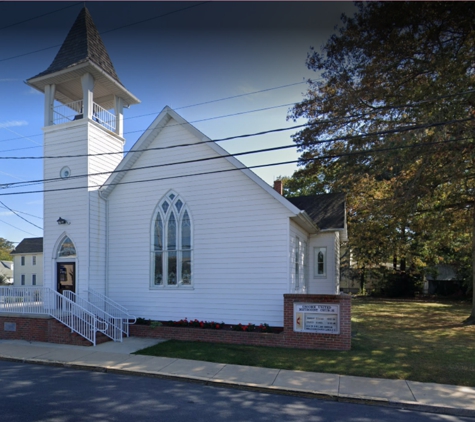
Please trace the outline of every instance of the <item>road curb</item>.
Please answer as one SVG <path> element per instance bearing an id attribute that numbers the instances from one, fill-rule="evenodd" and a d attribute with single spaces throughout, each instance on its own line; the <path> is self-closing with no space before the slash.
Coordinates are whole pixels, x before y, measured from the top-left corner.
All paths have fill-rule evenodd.
<path id="1" fill-rule="evenodd" d="M 263 386 L 238 382 L 234 383 L 226 381 L 213 380 L 206 378 L 181 375 L 164 374 L 152 372 L 118 369 L 92 365 L 87 365 L 56 361 L 52 361 L 30 358 L 18 358 L 6 356 L 0 356 L 0 360 L 14 362 L 34 364 L 57 367 L 69 368 L 94 372 L 112 373 L 122 375 L 129 375 L 165 379 L 184 382 L 195 383 L 210 386 L 243 390 L 300 397 L 317 399 L 319 400 L 387 407 L 397 409 L 464 417 L 475 417 L 475 409 L 466 409 L 404 401 L 395 401 L 383 398 L 365 397 L 354 395 L 334 395 L 326 393 L 314 391 L 307 391 L 300 389 L 290 389 L 282 387 L 272 386 Z"/>

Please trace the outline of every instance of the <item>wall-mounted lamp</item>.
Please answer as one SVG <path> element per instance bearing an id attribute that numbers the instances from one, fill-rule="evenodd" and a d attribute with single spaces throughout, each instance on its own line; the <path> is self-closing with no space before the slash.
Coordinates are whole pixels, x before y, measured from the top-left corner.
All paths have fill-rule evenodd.
<path id="1" fill-rule="evenodd" d="M 68 224 L 68 225 L 71 223 L 66 220 L 60 217 L 59 217 L 57 221 L 58 225 L 63 225 Z"/>

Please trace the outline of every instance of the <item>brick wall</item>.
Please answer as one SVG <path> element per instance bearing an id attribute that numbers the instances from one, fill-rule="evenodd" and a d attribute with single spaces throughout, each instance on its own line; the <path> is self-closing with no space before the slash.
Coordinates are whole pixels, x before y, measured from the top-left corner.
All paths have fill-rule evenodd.
<path id="1" fill-rule="evenodd" d="M 220 343 L 293 348 L 331 350 L 351 350 L 351 297 L 347 295 L 312 295 L 288 294 L 283 297 L 284 317 L 284 329 L 280 334 L 191 328 L 159 326 L 154 328 L 142 325 L 133 325 L 129 328 L 131 336 Z M 0 318 L 0 339 L 16 339 L 66 344 L 90 346 L 92 344 L 51 317 L 37 316 L 15 316 L 2 314 Z M 293 311 L 295 302 L 330 304 L 340 304 L 340 334 L 318 334 L 293 331 Z M 99 332 L 96 339 L 97 344 L 109 340 Z M 15 323 L 15 331 L 7 331 L 9 323 Z"/>
<path id="2" fill-rule="evenodd" d="M 154 328 L 142 325 L 131 325 L 130 330 L 131 336 L 171 339 L 187 341 L 197 341 L 221 343 L 293 348 L 331 350 L 351 350 L 351 297 L 347 295 L 309 295 L 289 294 L 284 296 L 284 330 L 280 334 L 218 330 L 160 326 Z M 295 302 L 334 304 L 340 304 L 340 334 L 321 334 L 298 332 L 293 332 L 293 308 Z"/>
<path id="3" fill-rule="evenodd" d="M 28 315 L 16 316 L 2 314 L 0 317 L 0 339 L 4 339 L 34 341 L 85 346 L 90 346 L 93 344 L 76 333 L 70 331 L 70 329 L 53 318 L 40 315 Z M 97 344 L 109 340 L 105 335 L 98 333 L 96 339 Z M 9 331 L 7 327 L 13 328 L 11 324 L 14 324 L 15 331 Z"/>

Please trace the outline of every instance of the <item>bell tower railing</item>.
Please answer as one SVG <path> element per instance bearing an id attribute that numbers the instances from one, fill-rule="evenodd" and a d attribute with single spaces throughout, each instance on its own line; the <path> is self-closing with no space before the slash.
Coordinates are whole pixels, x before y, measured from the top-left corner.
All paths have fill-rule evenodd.
<path id="1" fill-rule="evenodd" d="M 83 118 L 83 99 L 66 104 L 61 104 L 53 108 L 53 124 L 56 125 L 78 120 Z M 96 103 L 93 103 L 93 108 L 92 119 L 99 124 L 108 130 L 116 133 L 116 123 L 117 119 L 115 114 L 113 114 Z"/>

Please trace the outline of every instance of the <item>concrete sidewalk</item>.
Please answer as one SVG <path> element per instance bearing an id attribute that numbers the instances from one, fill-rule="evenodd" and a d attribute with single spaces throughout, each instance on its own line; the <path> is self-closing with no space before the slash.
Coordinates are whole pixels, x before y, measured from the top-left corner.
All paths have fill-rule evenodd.
<path id="1" fill-rule="evenodd" d="M 216 386 L 232 386 L 276 393 L 295 394 L 325 399 L 383 405 L 413 410 L 475 417 L 475 388 L 400 380 L 392 380 L 295 371 L 243 366 L 131 354 L 136 351 L 158 343 L 157 339 L 130 337 L 119 343 L 108 342 L 95 347 L 70 346 L 19 340 L 0 340 L 0 359 L 42 364 L 61 365 L 83 369 L 96 370 L 197 381 Z"/>

